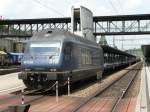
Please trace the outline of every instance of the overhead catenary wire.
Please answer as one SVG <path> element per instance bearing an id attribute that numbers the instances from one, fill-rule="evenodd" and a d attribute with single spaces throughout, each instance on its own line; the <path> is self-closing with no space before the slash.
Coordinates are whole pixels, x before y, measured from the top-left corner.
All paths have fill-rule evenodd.
<path id="1" fill-rule="evenodd" d="M 72 4 L 70 0 L 65 0 L 65 4 L 60 4 L 63 5 L 65 7 L 66 4 L 68 7 L 68 3 L 71 7 L 72 5 Z M 53 2 L 57 0 L 49 0 L 47 1 L 51 4 L 55 4 L 55 2 Z M 51 5 L 54 6 L 56 5 Z M 44 0 L 46 1 L 48 0 Z"/>
<path id="2" fill-rule="evenodd" d="M 118 9 L 117 9 L 112 0 L 107 0 L 113 9 L 117 14 L 119 13 Z M 122 9 L 121 6 L 121 4 L 119 0 L 117 0 L 118 3 L 120 7 L 120 9 Z M 123 41 L 122 42 L 122 50 L 123 48 Z M 115 40 L 112 42 L 114 42 L 114 47 L 115 45 Z M 123 39 L 124 37 L 125 36 L 121 36 L 122 38 Z M 115 39 L 115 35 L 114 38 Z"/>
<path id="3" fill-rule="evenodd" d="M 118 14 L 118 10 L 115 6 L 113 2 L 111 0 L 107 0 L 111 6 L 112 8 L 115 12 L 116 13 Z"/>
<path id="4" fill-rule="evenodd" d="M 119 1 L 121 0 L 116 0 L 116 2 L 117 2 L 119 7 L 120 7 L 121 12 L 124 13 L 124 9 L 123 4 Z"/>
<path id="5" fill-rule="evenodd" d="M 111 6 L 114 11 L 114 12 L 118 14 L 118 10 L 117 9 L 111 0 L 107 0 L 107 1 Z M 113 38 L 113 45 L 115 48 L 115 35 Z"/>
<path id="6" fill-rule="evenodd" d="M 72 5 L 72 1 L 68 0 L 64 0 L 69 4 Z"/>
<path id="7" fill-rule="evenodd" d="M 50 10 L 51 11 L 55 12 L 53 13 L 57 13 L 57 14 L 62 16 L 65 17 L 64 15 L 55 9 L 46 5 L 47 4 L 43 4 L 40 0 L 33 0 L 33 1 L 42 6 Z"/>
<path id="8" fill-rule="evenodd" d="M 142 39 L 146 40 L 150 40 L 150 38 L 138 38 L 134 39 L 136 38 L 132 39 L 127 39 L 127 38 L 122 41 L 128 41 L 139 40 L 144 40 Z M 117 41 L 121 41 L 123 40 L 121 39 L 114 39 Z"/>

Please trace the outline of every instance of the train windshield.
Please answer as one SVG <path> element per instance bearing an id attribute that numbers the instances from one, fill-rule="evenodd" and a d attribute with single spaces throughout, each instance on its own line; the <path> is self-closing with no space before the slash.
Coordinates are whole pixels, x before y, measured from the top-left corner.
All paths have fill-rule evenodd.
<path id="1" fill-rule="evenodd" d="M 45 54 L 50 54 L 48 53 L 53 54 L 58 54 L 60 50 L 60 43 L 58 42 L 54 43 L 31 43 L 30 46 L 30 53 L 37 54 L 42 54 L 40 53 Z"/>

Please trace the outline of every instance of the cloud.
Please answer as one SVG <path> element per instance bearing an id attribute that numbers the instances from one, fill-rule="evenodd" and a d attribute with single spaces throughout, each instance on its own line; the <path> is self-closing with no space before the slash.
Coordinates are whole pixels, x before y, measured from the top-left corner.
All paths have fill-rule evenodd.
<path id="1" fill-rule="evenodd" d="M 134 10 L 139 7 L 143 4 L 143 0 L 126 0 L 125 5 L 124 3 L 124 8 L 126 11 L 130 11 Z"/>
<path id="2" fill-rule="evenodd" d="M 10 5 L 11 5 L 13 1 L 11 0 L 1 0 L 0 3 L 0 15 L 2 15 L 3 16 L 7 10 L 8 10 Z"/>
<path id="3" fill-rule="evenodd" d="M 37 2 L 35 1 L 37 0 L 31 0 L 33 1 L 27 0 L 13 0 L 13 3 L 12 0 L 7 0 L 4 2 L 0 3 L 0 15 L 6 16 L 4 17 L 7 18 L 11 19 L 18 18 L 36 18 L 57 17 L 62 17 L 62 16 L 66 10 L 67 9 L 63 7 L 66 7 L 66 4 L 63 3 L 65 3 L 64 1 L 66 0 L 61 0 L 59 5 L 58 2 L 47 1 L 43 0 L 38 0 L 41 1 L 41 4 Z"/>
<path id="4" fill-rule="evenodd" d="M 94 16 L 114 15 L 116 15 L 116 13 L 111 6 L 108 1 L 108 0 L 68 0 L 38 0 L 39 1 L 43 4 L 47 6 L 47 8 L 36 2 L 37 0 L 2 0 L 0 4 L 0 15 L 3 15 L 7 17 L 8 18 L 37 18 L 56 17 L 64 17 L 61 15 L 67 16 L 71 16 L 71 6 L 73 6 L 74 4 L 75 7 L 84 6 L 88 8 L 93 12 Z M 121 2 L 122 5 L 122 9 L 124 9 L 126 15 L 127 14 L 133 12 L 135 12 L 135 9 L 140 6 L 141 6 L 143 0 L 126 0 Z M 120 8 L 117 3 L 118 0 L 112 0 L 113 3 L 119 11 L 119 14 L 122 14 Z M 57 12 L 62 13 L 60 14 L 56 13 L 57 10 Z M 52 10 L 53 8 L 54 10 Z M 55 9 L 56 11 L 54 11 Z"/>
<path id="5" fill-rule="evenodd" d="M 101 2 L 101 0 L 74 0 L 73 2 L 72 0 L 72 5 L 76 6 L 74 7 L 78 7 L 82 6 L 86 7 L 92 11 L 94 16 L 98 16 L 109 15 L 113 13 L 113 11 L 109 8 L 106 6 L 106 2 L 104 1 L 105 2 Z"/>
<path id="6" fill-rule="evenodd" d="M 14 1 L 10 0 L 4 0 L 6 1 L 1 3 L 3 4 L 0 3 L 0 14 L 4 14 L 2 15 L 6 17 L 3 17 L 8 19 L 13 18 L 17 18 L 19 15 L 21 18 L 26 16 L 26 14 L 29 14 L 31 8 L 33 7 L 31 3 L 30 5 L 29 2 L 24 0 L 20 1 L 22 0 L 12 0 Z"/>

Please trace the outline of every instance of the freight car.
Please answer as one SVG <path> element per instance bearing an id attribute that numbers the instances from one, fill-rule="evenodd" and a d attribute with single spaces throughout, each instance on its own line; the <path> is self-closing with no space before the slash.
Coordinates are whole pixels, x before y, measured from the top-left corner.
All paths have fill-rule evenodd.
<path id="1" fill-rule="evenodd" d="M 109 53 L 103 53 L 107 47 L 102 47 L 96 43 L 66 31 L 64 31 L 48 29 L 49 30 L 44 30 L 38 33 L 34 34 L 27 44 L 26 48 L 21 64 L 23 71 L 18 75 L 19 79 L 22 79 L 26 86 L 31 89 L 44 89 L 48 88 L 52 86 L 56 80 L 58 80 L 60 85 L 63 85 L 66 81 L 69 76 L 72 83 L 73 82 L 74 82 L 86 79 L 86 78 L 95 77 L 100 78 L 102 75 L 104 68 L 106 64 L 110 64 L 109 59 Z M 115 56 L 116 60 L 112 60 L 117 64 L 130 63 L 131 60 L 135 59 L 135 56 L 130 55 L 126 53 L 125 54 L 120 52 L 123 55 L 121 55 L 124 60 L 118 60 L 119 57 L 116 52 Z"/>

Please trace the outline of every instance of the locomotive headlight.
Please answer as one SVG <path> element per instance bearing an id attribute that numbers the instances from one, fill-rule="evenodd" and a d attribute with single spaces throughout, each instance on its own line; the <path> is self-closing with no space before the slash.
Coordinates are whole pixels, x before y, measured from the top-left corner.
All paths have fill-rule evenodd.
<path id="1" fill-rule="evenodd" d="M 51 72 L 56 72 L 56 69 L 50 69 Z"/>
<path id="2" fill-rule="evenodd" d="M 59 60 L 58 56 L 53 56 L 53 57 L 49 59 L 49 64 L 57 64 Z"/>
<path id="3" fill-rule="evenodd" d="M 24 64 L 33 64 L 33 61 L 27 60 L 29 61 L 23 61 Z"/>
<path id="4" fill-rule="evenodd" d="M 54 72 L 56 72 L 56 69 L 53 69 Z"/>

